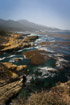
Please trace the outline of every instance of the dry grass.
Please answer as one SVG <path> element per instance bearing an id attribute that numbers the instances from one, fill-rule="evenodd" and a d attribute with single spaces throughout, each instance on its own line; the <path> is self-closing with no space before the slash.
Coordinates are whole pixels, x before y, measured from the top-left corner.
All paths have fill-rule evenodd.
<path id="1" fill-rule="evenodd" d="M 66 82 L 68 83 L 61 83 L 61 84 L 54 87 L 48 92 L 49 91 L 43 91 L 39 93 L 35 93 L 31 94 L 32 95 L 28 98 L 29 99 L 25 101 L 22 97 L 21 100 L 19 97 L 18 100 L 14 100 L 12 101 L 12 105 L 70 105 L 70 81 Z"/>

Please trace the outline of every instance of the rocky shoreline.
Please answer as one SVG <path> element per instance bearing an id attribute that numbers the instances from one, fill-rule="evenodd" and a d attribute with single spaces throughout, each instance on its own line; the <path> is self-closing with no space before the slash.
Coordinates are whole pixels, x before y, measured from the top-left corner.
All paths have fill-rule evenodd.
<path id="1" fill-rule="evenodd" d="M 39 38 L 37 36 L 27 36 L 28 37 L 23 39 L 23 34 L 20 35 L 19 34 L 12 34 L 12 35 L 6 36 L 6 39 L 4 39 L 9 41 L 3 43 L 3 41 L 0 46 L 0 52 L 11 52 L 12 51 L 13 52 L 13 51 L 17 51 L 23 49 L 23 48 L 28 48 L 28 47 L 31 47 L 35 45 L 31 44 L 31 42 L 34 42 L 37 39 Z M 8 39 L 7 39 L 8 38 Z"/>
<path id="2" fill-rule="evenodd" d="M 24 83 L 23 80 L 24 82 L 24 77 L 23 79 L 24 75 L 28 75 L 27 74 L 28 69 L 26 65 L 22 65 L 18 66 L 11 63 L 0 63 L 0 105 L 4 105 L 5 104 L 8 99 L 9 101 L 9 97 L 10 98 L 14 95 L 15 95 L 21 90 Z"/>
<path id="3" fill-rule="evenodd" d="M 36 49 L 28 50 L 21 52 L 26 48 L 31 48 L 35 47 L 35 42 L 38 38 L 39 40 L 39 36 L 31 35 L 17 34 L 13 33 L 11 34 L 2 38 L 2 36 L 0 36 L 1 40 L 0 45 L 0 55 L 5 54 L 7 52 L 9 54 L 19 53 L 19 56 L 22 53 L 22 57 L 18 56 L 12 55 L 11 56 L 15 64 L 14 63 L 10 63 L 10 59 L 8 62 L 0 62 L 0 105 L 28 105 L 29 100 L 25 103 L 19 99 L 17 98 L 20 97 L 22 99 L 20 96 L 20 94 L 24 92 L 24 95 L 29 94 L 28 96 L 29 96 L 36 91 L 40 92 L 41 90 L 46 89 L 51 91 L 50 87 L 55 86 L 55 84 L 61 80 L 63 83 L 63 79 L 65 79 L 64 81 L 65 83 L 68 79 L 69 81 L 69 74 L 67 73 L 70 73 L 69 68 L 69 62 L 63 58 L 65 57 L 65 56 L 58 53 L 56 54 L 50 52 L 50 49 L 49 52 L 42 49 L 40 47 L 42 46 L 46 47 L 45 46 L 61 43 L 59 44 L 64 45 L 62 44 L 69 45 L 70 43 L 70 42 L 39 42 L 37 43 L 39 47 L 38 48 Z M 23 60 L 29 60 L 29 62 L 27 66 L 26 62 L 24 66 Z M 13 102 L 12 100 L 15 95 L 16 101 Z M 61 79 L 61 74 L 64 77 L 62 78 Z M 32 104 L 32 101 L 31 100 L 30 105 Z M 19 61 L 20 65 L 17 64 Z M 33 105 L 37 105 L 38 104 L 34 104 L 33 102 Z M 22 60 L 22 64 L 20 63 Z M 14 58 L 13 56 L 14 56 L 16 57 Z M 19 93 L 19 95 L 17 95 L 18 93 Z M 17 101 L 20 100 L 20 102 Z M 7 102 L 10 101 L 9 103 Z M 50 67 L 49 65 L 50 63 Z M 30 72 L 29 70 L 30 68 Z M 26 98 L 28 98 L 27 96 Z M 31 96 L 30 98 L 32 98 Z M 53 105 L 52 103 L 51 105 Z M 55 105 L 57 105 L 56 103 Z M 23 92 L 20 92 L 21 91 Z M 49 93 L 50 95 L 50 92 Z"/>
<path id="4" fill-rule="evenodd" d="M 4 105 L 9 99 L 18 93 L 19 93 L 19 92 L 25 84 L 25 80 L 24 80 L 26 77 L 28 70 L 28 69 L 27 65 L 22 65 L 18 66 L 8 62 L 3 62 L 5 63 L 0 63 L 0 105 Z M 28 36 L 27 38 L 23 39 L 23 36 L 26 36 L 21 34 L 16 34 L 12 33 L 12 34 L 5 36 L 4 37 L 0 36 L 1 38 L 0 50 L 0 54 L 2 54 L 6 52 L 14 52 L 20 50 L 24 48 L 31 47 L 34 45 L 30 43 L 33 42 L 39 37 L 33 36 Z M 20 58 L 15 58 L 15 62 L 20 61 Z"/>
<path id="5" fill-rule="evenodd" d="M 23 78 L 27 73 L 27 71 L 28 69 L 26 65 L 22 65 L 18 66 L 8 62 L 9 63 L 5 62 L 4 63 L 0 63 L 0 105 L 4 105 L 8 99 L 15 95 L 21 90 L 24 83 L 23 84 L 24 78 Z M 13 51 L 12 52 L 17 50 L 18 51 L 19 49 L 23 49 L 24 48 L 34 46 L 30 43 L 29 43 L 31 40 L 31 36 L 30 38 L 29 36 L 30 40 L 29 38 L 30 41 L 27 40 L 29 39 L 27 39 L 23 40 L 23 39 L 22 35 L 14 34 L 8 36 L 4 36 L 4 40 L 2 36 L 0 36 L 1 38 L 1 42 L 2 40 L 0 47 L 0 53 L 9 52 Z M 36 40 L 36 37 L 32 37 L 32 41 Z M 16 60 L 18 61 L 19 59 L 15 59 L 16 62 Z M 26 40 L 26 43 L 25 41 Z"/>

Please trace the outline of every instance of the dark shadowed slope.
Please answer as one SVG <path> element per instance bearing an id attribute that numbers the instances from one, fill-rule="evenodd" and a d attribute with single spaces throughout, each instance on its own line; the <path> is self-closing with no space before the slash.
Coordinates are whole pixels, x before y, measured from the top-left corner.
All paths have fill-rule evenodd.
<path id="1" fill-rule="evenodd" d="M 46 26 L 40 25 L 30 22 L 26 20 L 20 20 L 16 21 L 12 20 L 6 20 L 0 19 L 0 30 L 4 30 L 13 31 L 38 31 L 42 30 L 45 31 L 43 30 L 48 31 L 59 31 L 60 29 L 48 27 Z"/>

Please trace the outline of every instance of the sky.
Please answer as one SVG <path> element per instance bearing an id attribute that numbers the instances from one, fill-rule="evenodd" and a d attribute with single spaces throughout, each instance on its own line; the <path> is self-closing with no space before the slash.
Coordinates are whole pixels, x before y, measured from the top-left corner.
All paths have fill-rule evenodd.
<path id="1" fill-rule="evenodd" d="M 9 20 L 7 19 L 14 20 L 18 20 L 23 19 L 39 24 L 45 25 L 51 27 L 59 28 L 62 29 L 66 29 L 70 30 L 70 0 L 0 0 L 0 19 L 2 19 Z"/>

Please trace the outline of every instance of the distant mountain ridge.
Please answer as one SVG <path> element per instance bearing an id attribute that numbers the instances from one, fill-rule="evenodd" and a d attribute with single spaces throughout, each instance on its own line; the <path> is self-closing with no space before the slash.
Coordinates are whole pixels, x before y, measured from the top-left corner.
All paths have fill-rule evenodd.
<path id="1" fill-rule="evenodd" d="M 32 22 L 30 22 L 26 20 L 20 20 L 16 21 L 12 20 L 6 20 L 0 19 L 0 30 L 13 31 L 46 31 L 50 32 L 55 31 L 62 31 L 60 29 L 48 27 L 46 26 L 36 24 Z"/>

